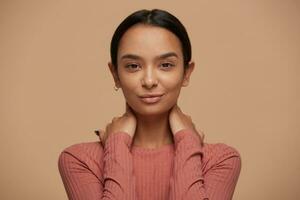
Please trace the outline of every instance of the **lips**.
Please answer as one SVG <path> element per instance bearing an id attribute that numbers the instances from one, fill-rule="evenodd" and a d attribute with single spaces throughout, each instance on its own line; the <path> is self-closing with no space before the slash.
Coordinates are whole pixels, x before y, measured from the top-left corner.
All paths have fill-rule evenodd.
<path id="1" fill-rule="evenodd" d="M 140 96 L 142 101 L 145 103 L 151 104 L 149 103 L 155 103 L 157 102 L 162 98 L 163 94 L 145 94 Z"/>
<path id="2" fill-rule="evenodd" d="M 158 93 L 160 94 L 156 93 L 158 94 L 146 94 L 139 96 L 142 98 L 155 97 L 159 97 L 163 95 L 164 94 Z"/>

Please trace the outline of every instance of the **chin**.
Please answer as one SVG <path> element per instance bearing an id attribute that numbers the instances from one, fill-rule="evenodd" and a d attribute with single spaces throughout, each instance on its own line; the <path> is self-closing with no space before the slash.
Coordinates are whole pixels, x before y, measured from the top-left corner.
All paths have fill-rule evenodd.
<path id="1" fill-rule="evenodd" d="M 156 115 L 161 115 L 165 113 L 166 112 L 168 111 L 160 108 L 139 108 L 141 109 L 137 110 L 137 113 L 141 115 L 147 116 Z"/>

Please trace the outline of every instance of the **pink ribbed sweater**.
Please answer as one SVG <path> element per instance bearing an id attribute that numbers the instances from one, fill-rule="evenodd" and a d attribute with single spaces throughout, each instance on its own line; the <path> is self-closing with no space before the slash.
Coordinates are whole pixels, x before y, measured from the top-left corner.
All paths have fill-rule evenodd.
<path id="1" fill-rule="evenodd" d="M 120 132 L 109 135 L 104 147 L 98 142 L 89 142 L 76 144 L 68 147 L 61 152 L 58 161 L 58 167 L 65 189 L 70 200 L 178 200 L 228 200 L 232 199 L 241 169 L 241 158 L 239 152 L 234 148 L 223 143 L 219 143 L 211 144 L 205 143 L 201 147 L 199 138 L 192 129 L 184 129 L 177 132 L 174 137 L 174 144 L 165 145 L 156 149 L 151 149 L 135 146 L 131 146 L 133 140 L 126 132 Z"/>

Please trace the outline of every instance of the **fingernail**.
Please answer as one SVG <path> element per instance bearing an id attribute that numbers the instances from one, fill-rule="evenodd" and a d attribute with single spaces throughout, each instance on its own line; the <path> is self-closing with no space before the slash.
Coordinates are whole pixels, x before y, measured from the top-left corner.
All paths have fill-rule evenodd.
<path id="1" fill-rule="evenodd" d="M 101 135 L 100 134 L 100 131 L 98 130 L 96 130 L 94 131 L 97 136 Z"/>

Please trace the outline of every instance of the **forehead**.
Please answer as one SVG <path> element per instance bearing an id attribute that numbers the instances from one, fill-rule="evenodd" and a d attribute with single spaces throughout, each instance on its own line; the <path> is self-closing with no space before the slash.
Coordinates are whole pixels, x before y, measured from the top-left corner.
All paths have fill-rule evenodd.
<path id="1" fill-rule="evenodd" d="M 181 45 L 180 41 L 177 36 L 168 30 L 167 29 L 155 26 L 140 24 L 136 24 L 126 31 L 122 37 L 119 44 L 118 53 L 118 58 L 122 57 L 122 55 L 130 53 L 138 55 L 145 58 L 152 58 L 165 53 L 170 52 L 175 52 L 177 55 L 182 56 L 181 49 Z"/>

